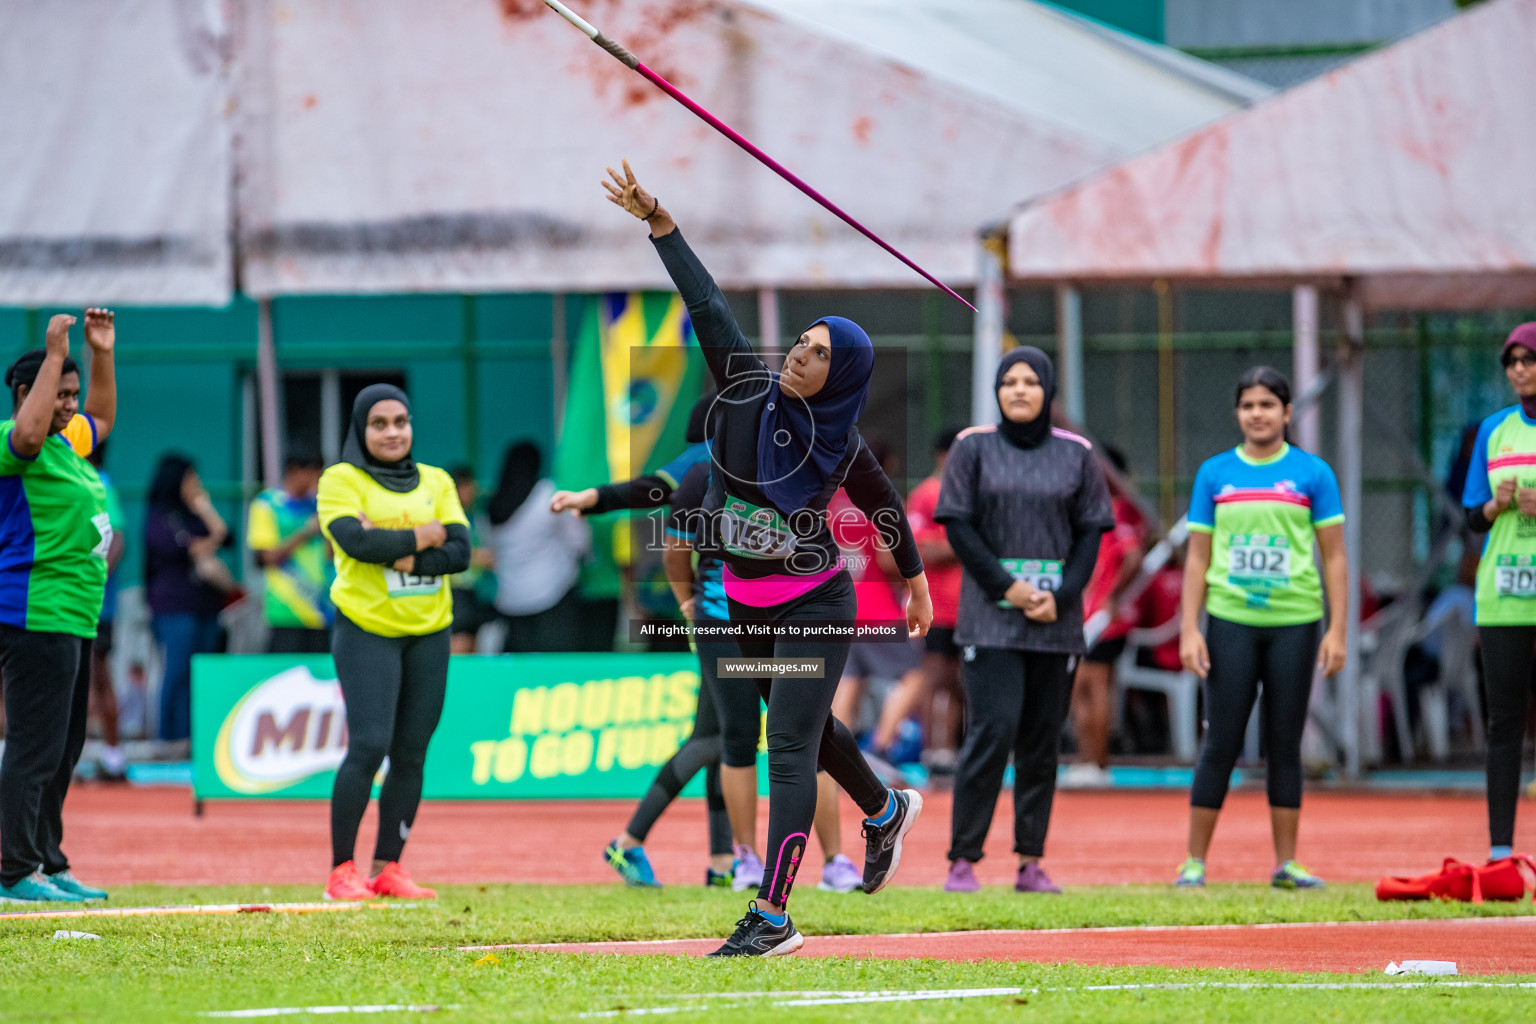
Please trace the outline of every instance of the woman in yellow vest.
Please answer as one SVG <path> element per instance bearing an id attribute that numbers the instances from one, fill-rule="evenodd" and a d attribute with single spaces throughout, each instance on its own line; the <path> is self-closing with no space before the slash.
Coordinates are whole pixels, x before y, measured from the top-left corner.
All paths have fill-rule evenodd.
<path id="1" fill-rule="evenodd" d="M 326 899 L 363 900 L 379 896 L 432 899 L 436 892 L 416 885 L 398 862 L 419 804 L 426 751 L 443 709 L 450 649 L 451 594 L 446 577 L 468 567 L 471 549 L 468 523 L 449 473 L 413 461 L 410 404 L 403 390 L 378 383 L 363 390 L 356 399 L 340 463 L 324 472 L 318 490 L 319 519 L 334 548 L 337 577 L 330 591 L 337 612 L 332 651 L 346 706 L 349 747 L 334 784 L 331 813 L 333 868 L 325 892 Z M 377 773 L 386 755 L 391 763 L 379 799 L 379 823 L 371 881 L 354 865 L 355 838 Z"/>

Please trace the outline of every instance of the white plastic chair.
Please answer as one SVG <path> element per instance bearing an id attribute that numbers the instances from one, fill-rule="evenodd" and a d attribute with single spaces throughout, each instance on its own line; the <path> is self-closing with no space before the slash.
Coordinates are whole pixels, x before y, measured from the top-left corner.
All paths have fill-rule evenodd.
<path id="1" fill-rule="evenodd" d="M 1193 763 L 1197 757 L 1198 739 L 1198 677 L 1188 671 L 1171 671 L 1147 667 L 1136 663 L 1137 649 L 1156 647 L 1178 634 L 1179 622 L 1176 616 L 1156 628 L 1132 630 L 1127 637 L 1127 647 L 1116 664 L 1115 683 L 1117 691 L 1136 689 L 1164 694 L 1168 700 L 1171 743 L 1175 757 L 1182 763 Z"/>

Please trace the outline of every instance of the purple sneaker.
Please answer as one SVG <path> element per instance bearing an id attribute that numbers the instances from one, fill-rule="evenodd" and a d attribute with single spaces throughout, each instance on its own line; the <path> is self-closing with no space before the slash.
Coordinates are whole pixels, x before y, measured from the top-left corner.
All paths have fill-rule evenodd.
<path id="1" fill-rule="evenodd" d="M 943 888 L 947 892 L 974 892 L 979 890 L 979 882 L 974 874 L 971 862 L 961 859 L 952 864 Z"/>
<path id="2" fill-rule="evenodd" d="M 734 848 L 735 858 L 732 875 L 732 889 L 738 892 L 758 889 L 762 885 L 766 868 L 751 847 L 741 844 Z"/>
<path id="3" fill-rule="evenodd" d="M 845 855 L 839 854 L 824 865 L 820 882 L 817 887 L 821 891 L 846 894 L 860 888 L 862 883 L 862 870 Z"/>
<path id="4" fill-rule="evenodd" d="M 1019 871 L 1014 887 L 1016 892 L 1027 893 L 1037 893 L 1060 894 L 1063 890 L 1058 886 L 1054 884 L 1037 862 L 1031 862 Z"/>

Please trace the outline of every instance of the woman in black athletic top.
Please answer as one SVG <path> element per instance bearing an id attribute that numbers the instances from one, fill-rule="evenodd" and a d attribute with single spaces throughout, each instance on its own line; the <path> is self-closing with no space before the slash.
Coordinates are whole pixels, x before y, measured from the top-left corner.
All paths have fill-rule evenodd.
<path id="1" fill-rule="evenodd" d="M 868 396 L 874 349 L 859 325 L 835 316 L 818 321 L 798 337 L 779 374 L 767 369 L 737 325 L 723 294 L 684 240 L 670 214 L 636 180 L 626 162 L 623 176 L 609 168 L 609 199 L 649 225 L 652 242 L 685 302 L 720 397 L 711 448 L 713 468 L 701 526 L 717 533 L 731 622 L 803 630 L 856 621 L 854 588 L 825 518 L 828 501 L 840 486 L 881 530 L 911 591 L 907 612 L 909 633 L 925 634 L 933 613 L 922 565 L 899 495 L 857 432 L 856 422 Z M 770 816 L 763 885 L 734 933 L 713 956 L 784 955 L 804 943 L 784 910 L 815 814 L 818 761 L 864 811 L 867 846 L 863 889 L 870 894 L 887 884 L 899 864 L 902 839 L 922 809 L 916 792 L 886 790 L 869 768 L 849 731 L 829 711 L 852 641 L 823 632 L 819 638 L 742 639 L 743 658 L 822 659 L 820 677 L 757 681 L 767 705 L 770 783 Z"/>

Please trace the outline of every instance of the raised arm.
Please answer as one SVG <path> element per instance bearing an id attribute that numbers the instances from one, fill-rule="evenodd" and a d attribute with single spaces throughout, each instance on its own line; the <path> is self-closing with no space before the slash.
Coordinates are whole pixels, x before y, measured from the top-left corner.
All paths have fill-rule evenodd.
<path id="1" fill-rule="evenodd" d="M 77 319 L 69 314 L 56 314 L 50 320 L 46 334 L 46 356 L 14 417 L 15 422 L 8 439 L 13 453 L 26 461 L 36 458 L 48 438 L 64 364 L 69 348 L 68 331 Z"/>
<path id="2" fill-rule="evenodd" d="M 106 439 L 113 429 L 117 407 L 117 391 L 115 379 L 115 316 L 111 310 L 103 308 L 90 308 L 85 311 L 84 337 L 91 351 L 91 359 L 89 385 L 84 411 L 95 423 L 98 444 Z"/>
<path id="3" fill-rule="evenodd" d="M 652 241 L 687 308 L 691 322 L 718 390 L 724 390 L 731 381 L 746 374 L 767 373 L 767 367 L 756 354 L 735 320 L 723 293 L 683 238 L 669 212 L 639 184 L 626 160 L 622 176 L 611 167 L 607 169 L 611 180 L 603 182 L 609 200 L 649 226 Z"/>

